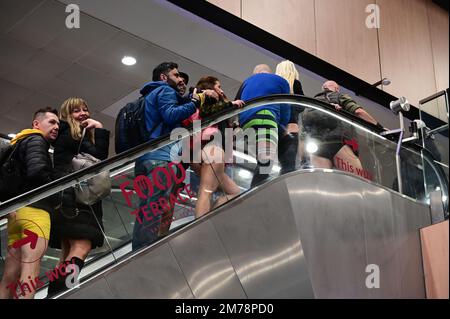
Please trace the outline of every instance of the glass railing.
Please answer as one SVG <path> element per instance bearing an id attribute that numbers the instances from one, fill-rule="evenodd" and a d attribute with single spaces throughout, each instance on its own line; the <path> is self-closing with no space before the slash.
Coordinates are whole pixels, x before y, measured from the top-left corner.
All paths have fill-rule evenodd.
<path id="1" fill-rule="evenodd" d="M 62 207 L 55 212 L 68 220 L 82 214 L 95 216 L 104 240 L 104 245 L 91 251 L 80 277 L 83 280 L 107 266 L 115 263 L 125 256 L 154 244 L 166 236 L 191 223 L 231 200 L 281 175 L 300 170 L 342 171 L 375 184 L 397 191 L 399 186 L 395 155 L 397 150 L 396 142 L 380 135 L 380 129 L 344 112 L 337 112 L 329 105 L 310 98 L 290 95 L 282 95 L 256 99 L 248 102 L 245 108 L 228 110 L 206 119 L 188 128 L 180 128 L 165 136 L 137 147 L 84 170 L 75 173 L 23 195 L 0 204 L 0 218 L 16 211 L 39 200 L 48 199 L 50 195 L 58 197 Z M 428 204 L 430 191 L 439 188 L 443 194 L 443 200 L 448 210 L 448 182 L 430 154 L 423 153 L 421 149 L 402 147 L 400 152 L 403 195 L 420 203 Z M 283 128 L 263 130 L 259 121 L 242 123 L 240 128 L 229 127 L 231 118 L 260 106 L 270 107 L 299 112 L 298 133 L 285 134 Z M 112 186 L 111 193 L 93 205 L 79 205 L 79 209 L 64 206 L 64 196 L 74 196 L 74 187 L 84 186 L 87 180 L 95 179 L 104 171 L 109 171 Z M 41 262 L 39 281 L 44 285 L 50 281 L 55 281 L 55 272 L 61 271 L 59 260 L 60 250 L 45 247 L 36 253 Z M 17 296 L 28 291 L 22 284 L 16 287 Z M 45 297 L 45 289 L 40 289 L 39 297 Z M 10 227 L 17 221 L 9 217 Z M 75 287 L 77 282 L 69 282 L 69 288 Z M 162 161 L 161 154 L 171 154 Z M 0 226 L 4 234 L 6 225 Z M 30 282 L 28 288 L 34 290 Z"/>
<path id="2" fill-rule="evenodd" d="M 449 128 L 448 123 L 448 118 L 449 114 L 448 111 L 449 105 L 448 94 L 449 90 L 448 89 L 436 93 L 424 99 L 419 102 L 420 120 L 423 120 L 423 112 L 431 114 L 440 119 L 442 122 L 436 126 L 424 127 L 420 129 L 421 146 L 431 152 L 434 158 L 442 167 L 447 173 L 447 180 L 448 178 L 449 155 L 448 140 L 448 132 Z M 428 122 L 424 124 L 428 126 Z"/>

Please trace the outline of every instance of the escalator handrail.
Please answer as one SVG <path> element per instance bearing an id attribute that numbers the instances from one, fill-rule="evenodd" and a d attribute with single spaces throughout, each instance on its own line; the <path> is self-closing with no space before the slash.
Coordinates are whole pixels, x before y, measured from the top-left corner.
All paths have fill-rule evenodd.
<path id="1" fill-rule="evenodd" d="M 409 149 L 419 153 L 430 165 L 434 170 L 439 180 L 440 185 L 443 187 L 442 191 L 443 195 L 448 194 L 449 186 L 445 173 L 441 165 L 437 164 L 438 163 L 432 153 L 428 149 L 421 146 L 415 143 L 410 142 L 403 144 L 404 149 Z M 447 196 L 447 200 L 444 203 L 444 213 L 448 219 L 449 205 L 449 200 Z"/>
<path id="2" fill-rule="evenodd" d="M 75 185 L 80 182 L 90 178 L 103 171 L 107 171 L 136 160 L 139 157 L 147 153 L 175 142 L 174 140 L 170 140 L 170 133 L 121 153 L 92 166 L 70 174 L 30 191 L 8 200 L 0 204 L 0 218 L 17 209 L 47 197 L 67 188 Z M 292 102 L 295 105 L 318 109 L 331 115 L 341 120 L 346 120 L 361 126 L 370 131 L 381 139 L 386 140 L 386 138 L 379 135 L 382 130 L 378 127 L 359 118 L 347 112 L 336 111 L 332 105 L 306 96 L 286 94 L 280 94 L 256 98 L 246 101 L 246 105 L 242 108 L 229 110 L 224 110 L 207 118 L 202 120 L 201 129 L 216 124 L 239 114 L 250 109 L 265 105 L 278 103 L 283 104 L 288 104 Z M 192 124 L 191 127 L 186 128 L 187 134 L 181 134 L 180 139 L 190 136 L 198 131 L 193 131 Z"/>

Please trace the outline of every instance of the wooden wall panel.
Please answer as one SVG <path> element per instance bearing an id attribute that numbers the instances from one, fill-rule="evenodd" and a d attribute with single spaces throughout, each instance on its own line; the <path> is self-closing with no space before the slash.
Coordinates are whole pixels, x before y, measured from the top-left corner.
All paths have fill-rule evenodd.
<path id="1" fill-rule="evenodd" d="M 434 65 L 437 88 L 438 91 L 443 90 L 449 87 L 449 14 L 429 0 L 428 5 L 428 13 L 430 30 L 432 47 Z"/>
<path id="2" fill-rule="evenodd" d="M 378 48 L 377 29 L 368 29 L 365 22 L 369 14 L 365 12 L 367 5 L 375 2 L 372 0 L 315 0 L 316 31 L 317 49 L 317 56 L 326 61 L 370 83 L 374 83 L 381 79 Z"/>
<path id="3" fill-rule="evenodd" d="M 242 18 L 247 21 L 288 42 L 312 54 L 316 54 L 315 31 L 314 4 L 314 0 L 242 0 Z"/>
<path id="4" fill-rule="evenodd" d="M 392 82 L 391 85 L 384 87 L 386 91 L 394 95 L 407 97 L 410 102 L 417 106 L 419 100 L 428 96 L 436 92 L 436 85 L 433 64 L 433 58 L 427 12 L 427 0 L 377 0 L 380 7 L 381 25 L 379 31 L 380 53 L 382 76 L 390 78 Z"/>
<path id="5" fill-rule="evenodd" d="M 233 14 L 239 17 L 241 17 L 241 0 L 206 0 L 209 2 Z"/>
<path id="6" fill-rule="evenodd" d="M 449 222 L 445 221 L 422 229 L 420 231 L 422 247 L 422 254 L 424 270 L 427 298 L 432 299 L 449 299 Z"/>
<path id="7" fill-rule="evenodd" d="M 406 96 L 416 107 L 419 100 L 449 86 L 449 14 L 430 0 L 207 0 L 210 2 L 232 13 L 282 39 L 368 82 L 373 83 L 384 77 L 391 78 L 392 84 L 383 88 L 395 96 Z M 368 14 L 365 10 L 368 4 L 377 3 L 380 7 L 381 29 L 368 29 L 365 24 Z M 426 105 L 426 111 L 439 118 L 437 103 Z M 441 116 L 445 113 L 441 105 Z"/>

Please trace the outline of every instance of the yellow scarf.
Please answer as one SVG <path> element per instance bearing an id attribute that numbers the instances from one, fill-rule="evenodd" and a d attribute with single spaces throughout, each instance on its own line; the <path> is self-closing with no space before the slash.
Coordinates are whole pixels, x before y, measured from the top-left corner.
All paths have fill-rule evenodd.
<path id="1" fill-rule="evenodd" d="M 25 129 L 20 132 L 12 139 L 10 143 L 13 145 L 17 143 L 20 140 L 29 136 L 33 134 L 40 134 L 43 136 L 44 136 L 43 132 L 41 130 L 35 129 Z"/>

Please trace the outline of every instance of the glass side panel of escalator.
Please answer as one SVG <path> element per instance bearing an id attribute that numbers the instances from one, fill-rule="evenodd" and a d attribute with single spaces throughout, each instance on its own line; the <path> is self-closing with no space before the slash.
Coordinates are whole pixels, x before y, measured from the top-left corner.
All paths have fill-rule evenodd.
<path id="1" fill-rule="evenodd" d="M 94 219 L 102 233 L 103 244 L 91 251 L 80 277 L 82 281 L 94 272 L 117 262 L 128 253 L 143 249 L 201 217 L 238 196 L 281 175 L 300 170 L 338 170 L 398 192 L 398 182 L 395 156 L 397 144 L 383 137 L 353 118 L 345 116 L 311 99 L 279 98 L 251 103 L 243 111 L 250 111 L 257 107 L 299 112 L 299 119 L 293 130 L 287 133 L 281 124 L 278 128 L 252 123 L 241 123 L 241 127 L 232 128 L 230 119 L 241 111 L 231 110 L 212 122 L 211 126 L 204 125 L 193 134 L 181 127 L 156 148 L 150 144 L 145 156 L 134 155 L 107 170 L 111 183 L 111 193 L 92 205 L 65 206 L 66 202 L 77 203 L 74 188 L 84 187 L 101 174 L 54 192 L 51 198 L 63 206 L 51 213 L 67 222 L 83 215 Z M 420 151 L 403 148 L 400 153 L 403 194 L 426 205 L 430 199 L 426 187 L 446 189 L 445 181 L 433 167 L 433 161 L 425 161 L 430 167 L 424 175 L 424 159 Z M 34 252 L 41 266 L 37 277 L 44 286 L 54 279 L 62 252 L 53 243 L 48 247 L 44 245 Z M 10 249 L 5 249 L 6 227 L 13 228 L 19 208 L 10 213 L 7 224 L 2 226 L 2 255 L 5 259 L 17 257 Z M 19 283 L 16 287 L 16 295 L 28 294 Z M 5 266 L 3 261 L 1 270 L 3 275 Z M 22 264 L 25 260 L 15 258 Z M 101 262 L 101 266 L 94 266 Z"/>

